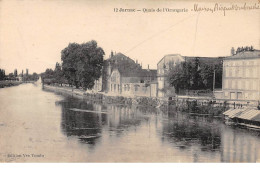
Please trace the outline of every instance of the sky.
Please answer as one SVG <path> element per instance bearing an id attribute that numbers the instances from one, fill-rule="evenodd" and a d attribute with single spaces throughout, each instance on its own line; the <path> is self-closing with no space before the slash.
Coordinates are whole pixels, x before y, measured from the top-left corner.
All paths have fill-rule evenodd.
<path id="1" fill-rule="evenodd" d="M 166 54 L 180 54 L 184 56 L 196 56 L 209 57 L 226 56 L 230 55 L 230 47 L 249 46 L 253 45 L 255 49 L 260 49 L 260 10 L 226 11 L 225 17 L 222 11 L 212 13 L 203 11 L 198 13 L 190 10 L 197 4 L 202 7 L 209 7 L 214 6 L 215 2 L 203 2 L 195 3 L 194 1 L 182 2 L 168 0 L 160 1 L 145 0 L 141 2 L 137 1 L 117 1 L 59 0 L 0 0 L 0 68 L 5 69 L 8 74 L 18 68 L 18 73 L 28 68 L 30 73 L 36 72 L 39 73 L 44 72 L 48 68 L 54 68 L 56 62 L 61 62 L 61 50 L 68 46 L 71 42 L 82 43 L 92 40 L 96 40 L 99 46 L 103 48 L 106 54 L 104 58 L 108 58 L 111 51 L 120 52 L 141 63 L 144 69 L 149 64 L 151 68 L 155 69 L 159 60 Z M 141 9 L 174 8 L 179 9 L 186 8 L 189 12 L 152 12 L 148 13 L 142 12 L 114 12 L 114 8 L 132 8 Z M 232 4 L 230 3 L 218 2 L 223 6 Z M 233 3 L 241 5 L 240 1 L 233 1 Z M 249 4 L 253 4 L 259 1 L 247 2 Z"/>

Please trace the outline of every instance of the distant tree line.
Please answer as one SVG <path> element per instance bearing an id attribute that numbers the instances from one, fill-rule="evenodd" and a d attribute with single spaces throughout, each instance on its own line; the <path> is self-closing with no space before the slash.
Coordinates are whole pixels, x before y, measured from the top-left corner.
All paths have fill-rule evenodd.
<path id="1" fill-rule="evenodd" d="M 214 71 L 215 73 L 215 88 L 221 88 L 222 86 L 222 64 L 216 63 L 210 63 L 212 64 L 205 63 L 201 63 L 198 58 L 195 58 L 195 59 L 184 62 L 180 62 L 182 63 L 176 65 L 169 73 L 168 80 L 169 84 L 175 88 L 177 94 L 179 94 L 180 89 L 181 90 L 204 90 L 208 89 L 212 90 L 213 89 L 213 85 Z"/>
<path id="2" fill-rule="evenodd" d="M 39 79 L 39 75 L 38 74 L 34 72 L 33 74 L 27 74 L 22 77 L 22 81 L 37 81 Z"/>
<path id="3" fill-rule="evenodd" d="M 33 75 L 29 74 L 28 73 L 28 69 L 27 69 L 26 73 L 27 72 L 24 76 L 23 74 L 23 70 L 22 73 L 18 75 L 18 72 L 16 68 L 13 73 L 9 73 L 8 75 L 5 74 L 5 70 L 4 69 L 0 69 L 0 80 L 7 80 L 16 81 L 20 80 L 18 78 L 19 75 L 22 79 L 22 81 L 35 81 L 39 79 L 39 75 L 36 73 L 31 74 Z"/>
<path id="4" fill-rule="evenodd" d="M 50 69 L 46 69 L 46 70 L 42 75 L 43 82 L 47 84 L 53 84 L 55 83 L 61 85 L 65 83 L 78 88 L 80 87 L 84 89 L 90 89 L 94 86 L 94 82 L 101 76 L 104 59 L 103 59 L 105 54 L 102 48 L 98 46 L 96 41 L 93 40 L 86 43 L 79 44 L 75 43 L 70 43 L 66 48 L 61 51 L 61 64 L 57 62 L 54 70 Z"/>

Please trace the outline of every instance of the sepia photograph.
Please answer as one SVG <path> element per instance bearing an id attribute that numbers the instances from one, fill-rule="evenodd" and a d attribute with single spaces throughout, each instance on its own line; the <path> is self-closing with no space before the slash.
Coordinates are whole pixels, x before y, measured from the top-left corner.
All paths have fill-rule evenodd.
<path id="1" fill-rule="evenodd" d="M 260 0 L 190 0 L 186 1 L 176 0 L 110 0 L 0 0 L 0 163 L 6 164 L 15 163 L 260 163 Z"/>

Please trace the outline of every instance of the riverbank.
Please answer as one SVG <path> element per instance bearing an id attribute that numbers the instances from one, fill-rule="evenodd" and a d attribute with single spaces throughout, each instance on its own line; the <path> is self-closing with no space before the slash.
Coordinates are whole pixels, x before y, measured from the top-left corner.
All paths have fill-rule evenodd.
<path id="1" fill-rule="evenodd" d="M 164 112 L 168 112 L 169 113 L 178 111 L 179 112 L 184 112 L 188 113 L 192 115 L 198 115 L 216 117 L 222 117 L 222 113 L 227 110 L 228 110 L 231 105 L 225 102 L 215 102 L 211 99 L 197 100 L 193 98 L 171 98 L 171 101 L 167 98 L 143 97 L 138 96 L 134 97 L 119 96 L 111 95 L 108 93 L 89 93 L 85 91 L 78 89 L 73 89 L 70 87 L 62 87 L 58 86 L 44 85 L 44 89 L 48 91 L 61 93 L 62 94 L 70 95 L 78 98 L 92 100 L 97 102 L 101 102 L 109 104 L 133 105 L 155 108 L 158 108 Z"/>
<path id="2" fill-rule="evenodd" d="M 0 88 L 4 88 L 8 87 L 17 86 L 23 83 L 24 82 L 16 81 L 0 81 Z"/>
<path id="3" fill-rule="evenodd" d="M 119 96 L 111 95 L 108 93 L 89 93 L 85 91 L 78 89 L 73 89 L 70 87 L 62 87 L 58 86 L 44 85 L 44 89 L 48 91 L 56 92 L 67 95 L 71 95 L 71 96 L 83 99 L 87 99 L 92 100 L 98 102 L 102 102 L 110 104 L 132 105 L 136 105 L 145 106 L 156 108 L 165 109 L 168 107 L 168 100 L 164 98 L 160 98 L 140 97 L 133 97 Z"/>

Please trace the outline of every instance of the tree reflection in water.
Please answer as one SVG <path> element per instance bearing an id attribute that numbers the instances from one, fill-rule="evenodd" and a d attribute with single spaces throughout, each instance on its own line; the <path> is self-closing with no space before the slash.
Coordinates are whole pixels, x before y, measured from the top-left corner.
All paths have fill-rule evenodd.
<path id="1" fill-rule="evenodd" d="M 216 127 L 215 126 L 213 120 L 208 118 L 202 117 L 194 117 L 186 115 L 187 114 L 174 113 L 169 119 L 169 121 L 164 122 L 162 134 L 163 135 L 162 139 L 166 139 L 168 142 L 172 143 L 182 149 L 184 149 L 191 146 L 195 144 L 200 145 L 201 152 L 202 151 L 219 151 L 221 143 L 221 133 L 220 128 Z"/>
<path id="2" fill-rule="evenodd" d="M 109 135 L 119 137 L 128 131 L 135 130 L 140 125 L 142 121 L 147 121 L 147 117 L 143 116 L 137 108 L 127 106 L 119 105 L 107 105 L 91 102 L 93 101 L 79 100 L 71 97 L 67 97 L 69 98 L 55 104 L 61 105 L 62 109 L 62 128 L 65 135 L 70 136 L 77 136 L 81 142 L 93 145 L 101 139 L 103 131 L 109 132 Z M 90 110 L 90 112 L 85 112 L 72 110 L 70 109 L 76 109 L 74 108 L 82 110 Z M 99 112 L 105 112 L 103 113 L 97 113 Z M 97 111 L 95 112 L 91 112 L 92 111 Z"/>

